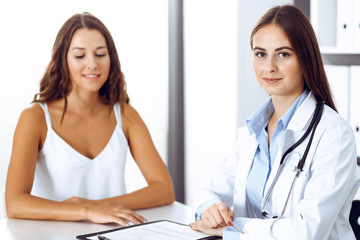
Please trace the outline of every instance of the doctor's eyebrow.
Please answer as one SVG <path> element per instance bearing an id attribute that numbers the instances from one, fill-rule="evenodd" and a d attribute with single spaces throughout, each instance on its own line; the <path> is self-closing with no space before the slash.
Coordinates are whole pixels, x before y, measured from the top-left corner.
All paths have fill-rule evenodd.
<path id="1" fill-rule="evenodd" d="M 286 46 L 281 46 L 283 47 L 276 48 L 275 51 L 278 52 L 276 51 L 281 51 L 285 49 L 288 50 L 292 51 L 294 50 L 290 47 Z M 253 51 L 258 50 L 262 51 L 266 51 L 266 49 L 259 47 L 255 47 L 254 46 Z"/>

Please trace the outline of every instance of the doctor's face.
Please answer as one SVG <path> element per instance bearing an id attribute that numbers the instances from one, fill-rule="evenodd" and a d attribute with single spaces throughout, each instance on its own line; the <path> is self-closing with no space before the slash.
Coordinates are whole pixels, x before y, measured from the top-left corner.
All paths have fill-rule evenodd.
<path id="1" fill-rule="evenodd" d="M 258 30 L 254 35 L 252 44 L 253 48 L 253 60 L 252 60 L 254 72 L 258 82 L 265 92 L 273 97 L 288 97 L 296 99 L 304 90 L 304 83 L 302 71 L 298 58 L 282 28 L 275 24 L 269 24 Z"/>

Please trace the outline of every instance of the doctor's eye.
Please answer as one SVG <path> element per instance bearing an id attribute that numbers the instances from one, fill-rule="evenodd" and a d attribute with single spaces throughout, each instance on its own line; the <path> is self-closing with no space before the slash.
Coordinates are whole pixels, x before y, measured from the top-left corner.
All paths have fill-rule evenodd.
<path id="1" fill-rule="evenodd" d="M 290 56 L 290 53 L 286 52 L 281 52 L 277 55 L 281 58 L 285 58 Z"/>
<path id="2" fill-rule="evenodd" d="M 254 52 L 254 55 L 259 58 L 262 58 L 266 56 L 266 53 L 265 52 L 257 51 L 258 52 Z"/>

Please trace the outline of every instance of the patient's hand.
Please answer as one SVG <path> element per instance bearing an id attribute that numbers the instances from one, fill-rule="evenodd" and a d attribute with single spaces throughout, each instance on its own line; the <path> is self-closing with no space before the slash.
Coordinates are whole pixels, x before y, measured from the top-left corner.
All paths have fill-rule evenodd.
<path id="1" fill-rule="evenodd" d="M 115 206 L 103 205 L 99 201 L 76 197 L 72 197 L 63 201 L 65 203 L 70 203 L 77 204 L 85 209 L 84 213 L 87 219 L 95 223 L 115 223 L 119 224 L 123 226 L 129 225 L 130 222 L 134 224 L 144 223 L 145 219 L 144 217 L 131 210 L 119 205 Z"/>
<path id="2" fill-rule="evenodd" d="M 220 227 L 212 228 L 205 224 L 200 220 L 201 221 L 197 221 L 190 224 L 191 229 L 193 230 L 200 231 L 206 234 L 217 236 L 222 236 L 223 233 L 226 227 Z"/>
<path id="3" fill-rule="evenodd" d="M 103 206 L 89 205 L 89 206 L 86 210 L 86 215 L 89 220 L 96 223 L 117 223 L 123 226 L 126 226 L 130 222 L 134 224 L 144 223 L 145 220 L 144 217 L 131 210 L 121 206 Z"/>

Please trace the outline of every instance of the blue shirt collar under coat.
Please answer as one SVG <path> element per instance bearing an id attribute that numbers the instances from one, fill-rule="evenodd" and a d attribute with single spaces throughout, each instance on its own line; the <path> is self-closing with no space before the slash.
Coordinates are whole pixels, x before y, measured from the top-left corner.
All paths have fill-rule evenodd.
<path id="1" fill-rule="evenodd" d="M 246 121 L 246 125 L 251 136 L 254 132 L 257 136 L 266 124 L 267 125 L 270 118 L 274 111 L 274 108 L 271 97 L 266 102 L 255 111 Z M 290 121 L 295 114 L 297 109 L 301 106 L 303 101 L 309 97 L 311 95 L 309 90 L 305 90 L 295 101 L 287 111 L 280 119 L 278 123 L 278 124 L 282 124 L 284 130 L 285 129 L 287 128 L 290 122 Z"/>

